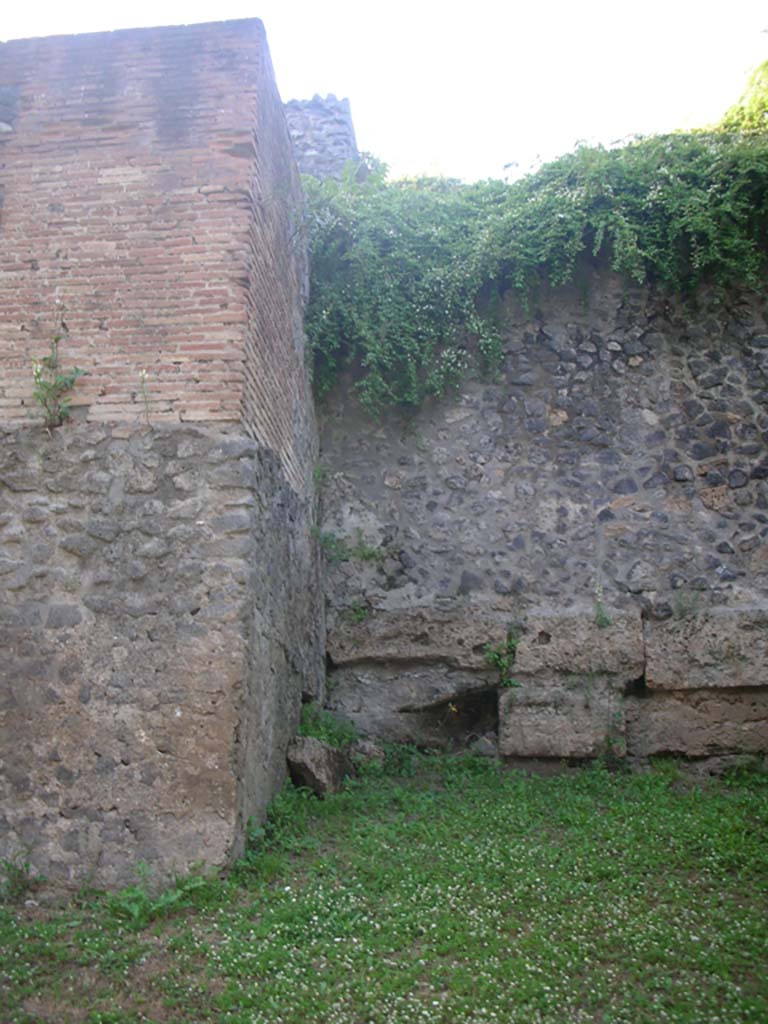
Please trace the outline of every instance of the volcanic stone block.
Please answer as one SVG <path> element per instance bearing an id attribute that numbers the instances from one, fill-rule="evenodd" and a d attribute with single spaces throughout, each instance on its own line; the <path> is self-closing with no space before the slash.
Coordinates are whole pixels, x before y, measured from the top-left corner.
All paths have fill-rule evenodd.
<path id="1" fill-rule="evenodd" d="M 646 685 L 653 690 L 679 690 L 713 688 L 718 689 L 768 686 L 768 607 L 748 607 L 716 608 L 689 618 L 651 621 L 646 624 Z"/>
<path id="2" fill-rule="evenodd" d="M 319 797 L 340 791 L 345 776 L 350 773 L 351 763 L 347 754 L 314 737 L 298 736 L 290 743 L 287 753 L 288 767 L 294 784 L 311 789 Z"/>
<path id="3" fill-rule="evenodd" d="M 499 698 L 499 754 L 505 757 L 534 758 L 589 758 L 604 753 L 623 756 L 625 727 L 622 688 L 611 676 L 547 676 L 523 681 L 520 687 L 505 690 Z"/>
<path id="4" fill-rule="evenodd" d="M 689 757 L 703 757 L 724 754 L 756 754 L 768 751 L 768 690 L 749 690 L 718 692 L 699 690 L 682 693 L 657 693 L 646 698 L 630 697 L 626 699 L 626 713 L 627 753 L 634 757 L 668 754 Z"/>
<path id="5" fill-rule="evenodd" d="M 628 611 L 606 616 L 610 621 L 605 626 L 598 625 L 596 614 L 591 610 L 567 615 L 533 615 L 526 620 L 525 629 L 517 645 L 513 673 L 525 675 L 561 673 L 607 673 L 625 682 L 640 678 L 644 667 L 644 651 L 642 625 L 639 611 Z"/>
<path id="6" fill-rule="evenodd" d="M 468 732 L 484 732 L 486 723 L 478 723 L 477 730 L 464 706 L 483 694 L 492 692 L 496 684 L 495 673 L 487 671 L 481 673 L 452 670 L 443 664 L 406 666 L 369 664 L 361 667 L 348 667 L 334 671 L 327 704 L 334 713 L 353 723 L 360 734 L 392 742 L 404 742 L 442 746 L 453 732 L 460 732 L 465 725 Z"/>
<path id="7" fill-rule="evenodd" d="M 328 637 L 328 653 L 335 664 L 339 666 L 369 661 L 384 662 L 441 662 L 453 668 L 480 669 L 487 667 L 484 648 L 504 642 L 508 623 L 497 614 L 476 610 L 445 612 L 431 608 L 414 608 L 403 610 L 378 612 L 362 623 L 341 620 Z"/>

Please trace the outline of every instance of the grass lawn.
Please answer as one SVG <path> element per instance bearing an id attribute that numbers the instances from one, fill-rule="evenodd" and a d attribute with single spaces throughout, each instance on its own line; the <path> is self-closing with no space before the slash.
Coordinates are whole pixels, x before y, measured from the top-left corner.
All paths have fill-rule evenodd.
<path id="1" fill-rule="evenodd" d="M 154 897 L 146 882 L 112 896 L 84 892 L 63 907 L 42 906 L 45 889 L 9 894 L 0 908 L 0 1021 L 21 1023 L 216 1022 L 247 1024 L 635 1024 L 766 1024 L 768 1020 L 768 777 L 755 773 L 705 785 L 687 785 L 669 765 L 644 774 L 610 773 L 600 766 L 550 778 L 529 777 L 477 759 L 421 756 L 403 751 L 324 802 L 290 789 L 275 803 L 268 827 L 255 830 L 247 858 L 227 881 L 192 876 Z"/>

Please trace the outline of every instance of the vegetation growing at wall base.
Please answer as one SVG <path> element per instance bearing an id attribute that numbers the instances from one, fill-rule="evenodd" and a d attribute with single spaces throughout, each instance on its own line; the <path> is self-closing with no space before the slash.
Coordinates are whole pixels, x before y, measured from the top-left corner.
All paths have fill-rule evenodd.
<path id="1" fill-rule="evenodd" d="M 229 880 L 190 875 L 165 892 L 151 893 L 143 881 L 108 898 L 87 892 L 60 908 L 31 904 L 0 905 L 0 987 L 3 1022 L 26 1024 L 44 1021 L 125 1024 L 176 1022 L 387 1024 L 635 1024 L 763 1024 L 768 1017 L 768 977 L 763 969 L 768 891 L 768 787 L 758 767 L 730 780 L 699 787 L 683 785 L 672 764 L 634 775 L 610 774 L 602 765 L 548 779 L 502 770 L 490 759 L 425 755 L 402 747 L 339 793 L 317 801 L 305 790 L 286 789 L 274 803 L 264 828 L 252 830 L 250 849 Z"/>
<path id="2" fill-rule="evenodd" d="M 307 327 L 313 350 L 316 389 L 322 395 L 345 368 L 357 369 L 359 399 L 372 413 L 393 405 L 415 406 L 457 383 L 475 361 L 492 371 L 501 364 L 501 340 L 493 318 L 480 312 L 479 298 L 488 288 L 513 289 L 525 300 L 542 281 L 555 286 L 572 281 L 580 259 L 594 257 L 637 282 L 649 282 L 679 293 L 691 292 L 700 285 L 764 287 L 768 238 L 768 132 L 723 129 L 640 139 L 617 150 L 583 146 L 512 185 L 493 180 L 469 185 L 452 180 L 428 178 L 387 182 L 379 164 L 366 180 L 307 181 L 312 281 Z"/>

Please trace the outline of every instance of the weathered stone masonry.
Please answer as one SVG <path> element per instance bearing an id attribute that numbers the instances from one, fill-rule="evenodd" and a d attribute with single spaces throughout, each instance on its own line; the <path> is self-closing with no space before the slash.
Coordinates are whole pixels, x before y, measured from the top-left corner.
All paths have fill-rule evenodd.
<path id="1" fill-rule="evenodd" d="M 324 411 L 322 457 L 326 470 L 323 530 L 351 553 L 328 567 L 330 706 L 372 735 L 444 744 L 483 736 L 508 758 L 586 758 L 602 753 L 639 759 L 658 753 L 712 760 L 768 751 L 768 332 L 764 300 L 756 296 L 700 294 L 696 303 L 675 302 L 605 273 L 591 275 L 586 295 L 574 289 L 544 290 L 529 313 L 508 301 L 504 312 L 505 364 L 500 382 L 475 381 L 410 418 L 393 416 L 372 427 L 351 399 L 335 394 Z M 521 638 L 512 674 L 519 686 L 501 690 L 483 651 L 503 644 L 510 624 Z"/>
<path id="2" fill-rule="evenodd" d="M 141 859 L 164 871 L 199 861 L 222 865 L 240 846 L 245 818 L 260 814 L 282 778 L 285 748 L 296 727 L 301 690 L 317 676 L 317 643 L 304 591 L 312 563 L 302 502 L 286 482 L 276 456 L 243 435 L 222 435 L 194 426 L 126 430 L 99 426 L 57 431 L 51 439 L 35 427 L 3 433 L 0 453 L 3 603 L 0 612 L 3 664 L 0 740 L 3 756 L 0 827 L 3 850 L 28 843 L 37 864 L 53 877 L 95 877 L 106 884 L 128 880 Z"/>
<path id="3" fill-rule="evenodd" d="M 301 694 L 320 691 L 323 643 L 311 525 L 316 442 L 300 318 L 307 271 L 295 228 L 302 195 L 260 22 L 243 22 L 11 42 L 0 48 L 0 163 L 3 203 L 0 215 L 0 414 L 5 424 L 0 441 L 0 632 L 0 857 L 29 849 L 34 866 L 50 877 L 113 884 L 131 881 L 142 859 L 162 878 L 195 862 L 224 865 L 241 850 L 247 817 L 260 815 L 284 777 L 284 752 L 297 723 Z M 31 359 L 45 355 L 61 315 L 68 330 L 60 345 L 61 364 L 89 371 L 74 390 L 73 421 L 50 434 L 40 424 L 31 395 Z"/>

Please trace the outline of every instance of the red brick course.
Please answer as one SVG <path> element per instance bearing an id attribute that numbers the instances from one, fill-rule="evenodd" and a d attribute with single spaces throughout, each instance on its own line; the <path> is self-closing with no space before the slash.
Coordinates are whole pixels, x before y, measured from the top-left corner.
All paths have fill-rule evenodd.
<path id="1" fill-rule="evenodd" d="M 75 415 L 94 421 L 214 421 L 229 429 L 239 425 L 278 453 L 295 487 L 305 482 L 311 446 L 311 425 L 300 320 L 303 255 L 296 236 L 301 193 L 261 22 L 246 21 L 16 41 L 0 46 L 0 139 L 0 420 L 7 422 L 38 415 L 32 397 L 31 360 L 46 354 L 62 310 L 68 331 L 60 346 L 62 366 L 87 369 L 72 395 Z M 146 401 L 141 388 L 141 371 L 146 371 Z"/>

